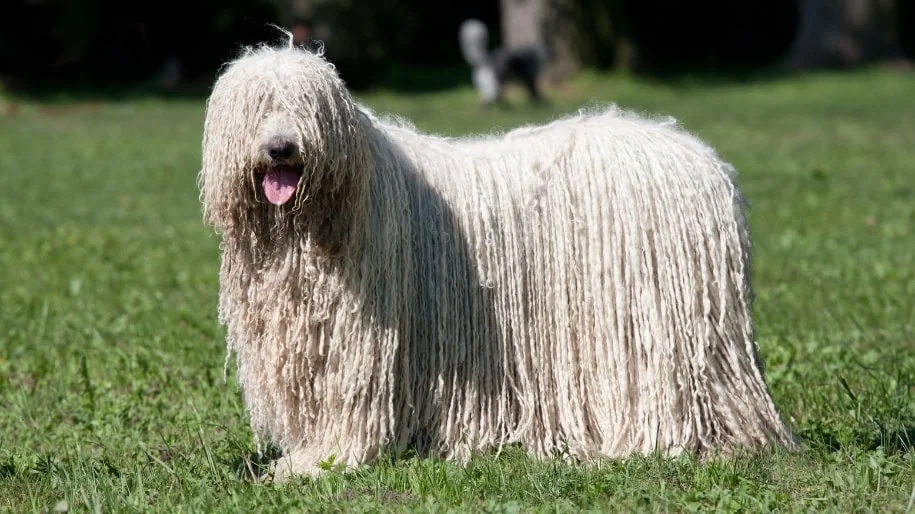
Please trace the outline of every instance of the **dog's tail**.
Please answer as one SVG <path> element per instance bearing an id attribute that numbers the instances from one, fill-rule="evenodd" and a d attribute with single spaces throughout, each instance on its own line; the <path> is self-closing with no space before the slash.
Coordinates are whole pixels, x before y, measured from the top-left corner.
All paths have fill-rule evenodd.
<path id="1" fill-rule="evenodd" d="M 486 25 L 477 19 L 469 19 L 462 22 L 459 32 L 459 42 L 463 56 L 468 65 L 474 68 L 480 67 L 486 63 L 488 59 L 489 34 Z"/>

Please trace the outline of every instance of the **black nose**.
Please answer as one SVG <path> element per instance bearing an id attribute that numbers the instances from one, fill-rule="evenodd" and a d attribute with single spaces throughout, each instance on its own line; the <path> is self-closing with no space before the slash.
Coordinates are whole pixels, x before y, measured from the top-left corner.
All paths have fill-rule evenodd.
<path id="1" fill-rule="evenodd" d="M 267 152 L 272 159 L 286 159 L 291 157 L 295 150 L 295 145 L 290 141 L 282 139 L 274 139 L 269 142 L 267 148 Z"/>

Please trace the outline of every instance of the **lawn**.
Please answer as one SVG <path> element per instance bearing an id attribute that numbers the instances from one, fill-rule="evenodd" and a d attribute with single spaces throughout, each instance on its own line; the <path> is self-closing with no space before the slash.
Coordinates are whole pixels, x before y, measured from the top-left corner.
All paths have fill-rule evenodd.
<path id="1" fill-rule="evenodd" d="M 0 108 L 0 510 L 23 512 L 61 510 L 103 512 L 524 511 L 915 512 L 915 99 L 915 75 L 872 71 L 743 82 L 682 81 L 662 84 L 613 75 L 585 74 L 564 88 L 552 90 L 552 105 L 533 109 L 519 97 L 514 109 L 481 114 L 470 88 L 410 96 L 380 91 L 362 97 L 373 108 L 411 118 L 419 128 L 449 134 L 499 130 L 611 101 L 643 112 L 673 115 L 738 167 L 740 184 L 751 205 L 758 337 L 775 401 L 802 439 L 805 451 L 797 455 L 769 454 L 703 464 L 690 459 L 635 458 L 589 470 L 556 462 L 534 462 L 515 452 L 477 457 L 466 467 L 422 459 L 385 460 L 367 469 L 278 485 L 255 484 L 247 477 L 257 458 L 230 360 L 224 380 L 224 333 L 216 319 L 218 239 L 202 222 L 195 179 L 200 159 L 203 100 L 140 98 L 118 101 L 59 99 Z"/>

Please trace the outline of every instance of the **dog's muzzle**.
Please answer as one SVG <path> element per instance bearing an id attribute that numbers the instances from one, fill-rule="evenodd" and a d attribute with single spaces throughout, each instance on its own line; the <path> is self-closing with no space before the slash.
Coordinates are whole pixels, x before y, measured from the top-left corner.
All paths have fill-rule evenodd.
<path id="1" fill-rule="evenodd" d="M 296 144 L 286 139 L 278 138 L 273 138 L 267 145 L 266 151 L 270 158 L 276 161 L 287 160 L 293 157 L 296 152 Z"/>
<path id="2" fill-rule="evenodd" d="M 288 202 L 294 195 L 301 177 L 301 164 L 299 160 L 299 153 L 297 145 L 288 139 L 276 137 L 268 141 L 265 148 L 265 152 L 268 158 L 267 166 L 263 178 L 262 184 L 265 195 L 268 201 L 273 204 L 279 206 Z"/>

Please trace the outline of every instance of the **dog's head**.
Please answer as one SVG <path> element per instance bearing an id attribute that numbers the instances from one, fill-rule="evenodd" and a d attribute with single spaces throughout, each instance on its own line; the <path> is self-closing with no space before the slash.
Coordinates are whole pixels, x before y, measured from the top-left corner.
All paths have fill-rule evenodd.
<path id="1" fill-rule="evenodd" d="M 332 65 L 319 54 L 290 46 L 285 48 L 262 47 L 247 50 L 237 59 L 229 63 L 217 80 L 207 103 L 203 140 L 203 160 L 199 180 L 205 217 L 218 231 L 270 229 L 309 228 L 326 231 L 349 205 L 352 195 L 361 189 L 368 164 L 367 138 L 364 117 Z"/>

